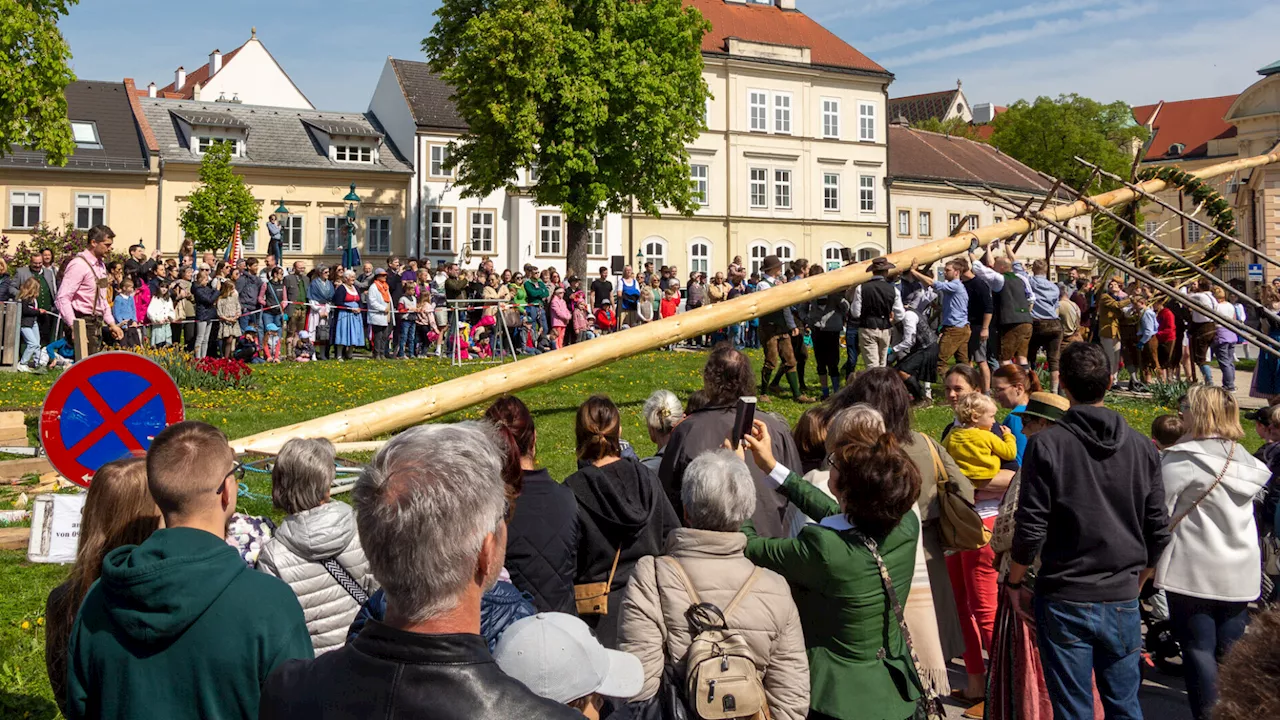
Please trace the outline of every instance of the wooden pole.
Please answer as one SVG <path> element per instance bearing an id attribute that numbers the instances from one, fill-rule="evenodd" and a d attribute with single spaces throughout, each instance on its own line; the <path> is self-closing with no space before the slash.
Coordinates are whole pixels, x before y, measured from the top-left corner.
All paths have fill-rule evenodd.
<path id="1" fill-rule="evenodd" d="M 366 405 L 242 438 L 231 442 L 237 452 L 252 451 L 274 453 L 289 439 L 297 437 L 324 437 L 338 443 L 367 440 L 508 394 L 528 389 L 624 358 L 712 332 L 720 328 L 781 310 L 786 307 L 866 282 L 870 277 L 868 261 L 767 290 L 750 294 L 510 364 L 503 365 Z M 889 255 L 889 260 L 903 269 L 911 265 L 926 264 L 966 252 L 975 240 L 980 246 L 1035 229 L 1031 221 L 1016 218 Z M 1194 175 L 1205 178 L 1280 162 L 1280 151 L 1232 161 L 1198 170 Z M 1081 201 L 1046 209 L 1041 216 L 1060 222 L 1091 213 L 1088 203 Z M 1134 189 L 1122 188 L 1091 198 L 1101 207 L 1121 206 L 1141 197 Z M 1161 179 L 1141 183 L 1142 190 L 1155 194 L 1167 186 Z"/>

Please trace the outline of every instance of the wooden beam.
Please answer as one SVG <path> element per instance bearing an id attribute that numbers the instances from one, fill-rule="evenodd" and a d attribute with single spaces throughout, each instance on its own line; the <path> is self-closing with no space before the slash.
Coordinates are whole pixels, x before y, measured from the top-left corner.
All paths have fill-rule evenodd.
<path id="1" fill-rule="evenodd" d="M 773 313 L 792 305 L 858 285 L 870 279 L 869 261 L 740 297 L 551 352 L 496 367 L 358 407 L 233 440 L 234 450 L 274 453 L 289 439 L 297 437 L 325 437 L 337 443 L 361 441 L 412 426 L 505 395 L 534 387 L 631 356 L 712 332 L 728 325 Z M 889 255 L 888 259 L 900 268 L 930 263 L 966 252 L 975 239 L 980 246 L 1035 229 L 1028 220 L 1016 218 Z M 1280 162 L 1280 151 L 1206 167 L 1193 174 L 1205 178 Z M 1060 222 L 1092 213 L 1089 205 L 1082 200 L 1047 209 L 1040 214 L 1047 219 Z M 1140 198 L 1140 193 L 1128 188 L 1121 188 L 1091 198 L 1102 207 L 1119 207 Z M 1166 189 L 1163 180 L 1150 180 L 1141 185 L 1142 190 L 1153 193 Z"/>

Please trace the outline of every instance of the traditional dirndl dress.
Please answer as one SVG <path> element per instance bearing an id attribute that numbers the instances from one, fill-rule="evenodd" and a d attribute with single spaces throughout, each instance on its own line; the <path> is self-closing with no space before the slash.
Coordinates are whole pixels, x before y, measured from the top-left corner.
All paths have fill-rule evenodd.
<path id="1" fill-rule="evenodd" d="M 343 286 L 339 286 L 335 291 L 334 298 L 334 304 L 347 309 L 337 311 L 337 319 L 334 325 L 332 344 L 342 346 L 364 347 L 365 343 L 364 325 L 359 310 L 360 306 L 358 293 Z"/>

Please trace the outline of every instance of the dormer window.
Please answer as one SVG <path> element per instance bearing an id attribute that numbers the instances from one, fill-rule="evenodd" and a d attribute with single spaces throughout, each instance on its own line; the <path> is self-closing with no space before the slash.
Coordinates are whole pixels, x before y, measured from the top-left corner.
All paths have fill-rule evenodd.
<path id="1" fill-rule="evenodd" d="M 98 150 L 103 149 L 95 122 L 91 121 L 71 121 L 71 125 L 73 133 L 73 138 L 78 149 L 87 149 Z"/>
<path id="2" fill-rule="evenodd" d="M 333 145 L 333 159 L 338 162 L 369 163 L 374 163 L 374 156 L 373 147 L 366 145 Z"/>
<path id="3" fill-rule="evenodd" d="M 243 156 L 243 146 L 241 140 L 234 138 L 215 136 L 199 136 L 197 139 L 197 153 L 201 155 L 205 154 L 215 143 L 228 143 L 231 147 L 231 153 L 232 157 L 239 157 Z"/>

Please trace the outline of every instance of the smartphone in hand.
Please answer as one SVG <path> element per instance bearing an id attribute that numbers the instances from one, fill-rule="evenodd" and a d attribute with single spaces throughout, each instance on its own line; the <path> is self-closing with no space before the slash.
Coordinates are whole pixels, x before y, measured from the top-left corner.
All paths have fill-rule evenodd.
<path id="1" fill-rule="evenodd" d="M 736 412 L 730 440 L 733 449 L 736 450 L 740 446 L 742 438 L 752 429 L 757 402 L 757 398 L 753 396 L 745 396 L 738 399 L 736 406 Z"/>

